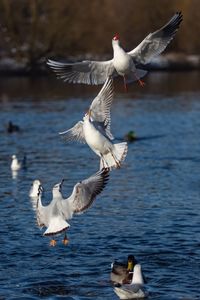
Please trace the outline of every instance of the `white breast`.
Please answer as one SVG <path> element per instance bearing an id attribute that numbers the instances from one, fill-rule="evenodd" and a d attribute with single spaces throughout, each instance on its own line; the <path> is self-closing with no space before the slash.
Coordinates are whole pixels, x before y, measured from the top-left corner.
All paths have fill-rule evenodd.
<path id="1" fill-rule="evenodd" d="M 132 59 L 122 48 L 117 45 L 114 48 L 114 53 L 113 64 L 116 70 L 119 74 L 119 75 L 123 75 L 122 76 L 127 74 L 131 71 L 134 66 Z"/>

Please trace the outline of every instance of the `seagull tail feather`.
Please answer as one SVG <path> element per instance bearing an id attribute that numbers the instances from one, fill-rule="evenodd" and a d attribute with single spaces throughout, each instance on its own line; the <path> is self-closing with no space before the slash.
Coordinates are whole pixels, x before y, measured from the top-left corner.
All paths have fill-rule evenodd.
<path id="1" fill-rule="evenodd" d="M 121 143 L 115 144 L 113 146 L 112 153 L 110 152 L 104 155 L 103 156 L 100 161 L 100 168 L 101 170 L 104 166 L 105 167 L 113 169 L 111 168 L 116 168 L 120 167 L 121 164 L 124 160 L 126 156 L 128 149 L 127 143 L 125 142 Z"/>

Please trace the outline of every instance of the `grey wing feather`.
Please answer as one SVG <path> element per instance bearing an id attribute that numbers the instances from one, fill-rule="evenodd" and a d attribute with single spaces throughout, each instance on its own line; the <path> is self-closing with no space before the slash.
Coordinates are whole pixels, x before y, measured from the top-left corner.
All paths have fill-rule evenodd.
<path id="1" fill-rule="evenodd" d="M 74 63 L 65 63 L 52 60 L 48 59 L 47 63 L 51 68 L 57 75 L 57 77 L 62 79 L 67 82 L 72 83 L 92 84 L 93 85 L 103 84 L 106 80 L 108 76 L 115 76 L 115 69 L 113 65 L 113 61 L 112 60 L 106 61 L 85 61 Z"/>
<path id="2" fill-rule="evenodd" d="M 83 122 L 81 121 L 80 120 L 77 124 L 70 129 L 66 131 L 58 133 L 61 135 L 63 135 L 65 140 L 69 142 L 76 141 L 80 142 L 85 143 L 85 138 L 83 128 Z"/>
<path id="3" fill-rule="evenodd" d="M 63 201 L 68 201 L 72 212 L 75 213 L 81 213 L 90 207 L 95 199 L 97 195 L 101 193 L 107 182 L 109 177 L 109 169 L 104 168 L 88 178 L 75 185 L 72 194 L 68 199 Z"/>
<path id="4" fill-rule="evenodd" d="M 139 291 L 142 287 L 142 285 L 138 284 L 125 284 L 123 285 L 122 286 L 122 290 L 135 293 L 139 292 Z"/>
<path id="5" fill-rule="evenodd" d="M 102 88 L 99 93 L 92 102 L 90 106 L 91 114 L 92 119 L 95 121 L 97 127 L 98 126 L 98 122 L 100 127 L 105 130 L 107 136 L 108 136 L 112 141 L 113 137 L 110 131 L 111 119 L 110 114 L 110 110 L 113 99 L 113 81 L 112 77 L 108 77 Z"/>
<path id="6" fill-rule="evenodd" d="M 183 17 L 181 12 L 177 12 L 170 20 L 170 21 L 161 28 L 158 30 L 154 32 L 149 34 L 137 47 L 128 53 L 129 54 L 131 55 L 133 59 L 136 64 L 145 64 L 149 63 L 152 59 L 164 51 L 167 46 L 173 38 L 177 31 L 181 22 L 182 22 Z"/>
<path id="7" fill-rule="evenodd" d="M 43 206 L 41 202 L 42 191 L 41 193 L 40 188 L 39 186 L 38 195 L 39 196 L 32 198 L 31 197 L 32 207 L 35 212 L 36 216 L 37 224 L 39 227 L 48 226 L 48 219 L 49 209 L 49 205 L 47 206 Z"/>

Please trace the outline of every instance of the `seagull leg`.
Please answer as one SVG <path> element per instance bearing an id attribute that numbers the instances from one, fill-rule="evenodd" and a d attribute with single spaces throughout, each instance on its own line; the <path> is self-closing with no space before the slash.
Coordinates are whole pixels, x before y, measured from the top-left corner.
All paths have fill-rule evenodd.
<path id="1" fill-rule="evenodd" d="M 145 86 L 145 82 L 138 77 L 136 73 L 134 73 L 135 78 L 136 78 L 139 83 L 140 86 L 143 87 Z"/>
<path id="2" fill-rule="evenodd" d="M 102 161 L 103 167 L 104 168 L 110 168 L 108 164 L 101 153 L 100 153 Z"/>
<path id="3" fill-rule="evenodd" d="M 125 92 L 129 91 L 127 89 L 126 79 L 124 74 L 123 78 L 124 80 L 124 84 Z"/>
<path id="4" fill-rule="evenodd" d="M 69 242 L 69 241 L 66 235 L 66 231 L 64 237 L 64 239 L 62 241 L 62 243 L 66 246 Z"/>
<path id="5" fill-rule="evenodd" d="M 120 163 L 115 157 L 113 153 L 111 151 L 111 154 L 117 166 L 117 168 L 120 168 L 121 167 Z"/>
<path id="6" fill-rule="evenodd" d="M 57 243 L 55 239 L 53 238 L 52 238 L 49 245 L 53 247 L 56 246 L 56 242 Z"/>

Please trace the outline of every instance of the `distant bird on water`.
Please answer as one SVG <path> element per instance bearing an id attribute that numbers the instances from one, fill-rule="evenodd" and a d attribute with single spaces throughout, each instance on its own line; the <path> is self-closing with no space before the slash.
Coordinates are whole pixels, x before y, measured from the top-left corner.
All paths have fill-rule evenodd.
<path id="1" fill-rule="evenodd" d="M 17 155 L 12 155 L 11 170 L 14 171 L 19 171 L 21 168 L 21 164 L 18 160 L 16 156 Z"/>
<path id="2" fill-rule="evenodd" d="M 32 186 L 29 192 L 29 197 L 35 198 L 33 197 L 38 197 L 38 194 L 39 188 L 41 185 L 41 184 L 40 180 L 37 179 L 33 181 Z"/>
<path id="3" fill-rule="evenodd" d="M 7 131 L 7 133 L 20 132 L 20 127 L 12 122 L 13 121 L 9 121 L 6 127 Z"/>
<path id="4" fill-rule="evenodd" d="M 44 236 L 54 236 L 59 234 L 65 231 L 65 235 L 63 240 L 63 244 L 66 245 L 68 244 L 68 239 L 66 235 L 66 230 L 71 226 L 68 222 L 73 216 L 75 214 L 80 214 L 86 210 L 91 206 L 95 199 L 97 195 L 101 193 L 107 182 L 109 177 L 109 169 L 102 169 L 102 170 L 82 181 L 77 183 L 74 187 L 71 196 L 66 199 L 63 198 L 62 191 L 63 180 L 59 183 L 54 186 L 52 192 L 53 198 L 49 205 L 45 206 L 42 203 L 41 199 L 42 193 L 42 189 L 41 184 L 38 188 L 38 197 L 31 198 L 33 208 L 36 212 L 37 223 L 39 227 L 47 227 L 46 231 L 44 232 Z M 55 246 L 57 241 L 53 238 L 50 242 L 50 246 Z"/>
<path id="5" fill-rule="evenodd" d="M 113 54 L 113 59 L 106 61 L 92 61 L 86 60 L 81 62 L 71 63 L 65 63 L 56 61 L 49 59 L 47 63 L 57 75 L 60 78 L 67 82 L 72 83 L 94 84 L 95 85 L 104 83 L 109 75 L 113 77 L 119 75 L 123 76 L 125 88 L 126 90 L 126 83 L 132 81 L 138 81 L 141 86 L 145 84 L 140 78 L 144 76 L 147 72 L 146 70 L 140 69 L 140 66 L 148 63 L 155 57 L 162 53 L 170 42 L 174 37 L 182 21 L 183 17 L 181 12 L 177 12 L 169 21 L 169 22 L 155 32 L 151 33 L 135 48 L 131 52 L 126 52 L 120 45 L 119 34 L 115 35 L 112 40 Z"/>
<path id="6" fill-rule="evenodd" d="M 83 121 L 79 121 L 75 126 L 68 130 L 60 133 L 62 136 L 63 134 L 66 141 L 73 141 L 75 140 L 83 143 L 87 143 L 90 148 L 100 157 L 100 168 L 119 168 L 122 162 L 125 158 L 127 153 L 128 147 L 126 142 L 118 143 L 114 144 L 112 141 L 113 137 L 110 131 L 110 108 L 112 103 L 113 97 L 113 82 L 112 78 L 108 78 L 96 98 L 92 102 L 88 111 L 84 116 Z"/>

